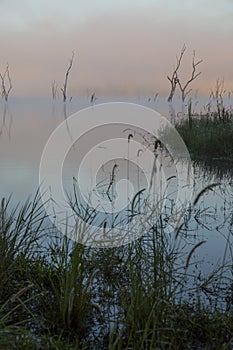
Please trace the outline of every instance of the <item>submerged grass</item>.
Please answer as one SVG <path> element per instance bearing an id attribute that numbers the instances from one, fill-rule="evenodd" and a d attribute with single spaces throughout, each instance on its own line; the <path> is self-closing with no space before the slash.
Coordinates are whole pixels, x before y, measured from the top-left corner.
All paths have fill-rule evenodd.
<path id="1" fill-rule="evenodd" d="M 2 200 L 0 212 L 0 262 L 1 266 L 0 293 L 0 349 L 176 349 L 233 349 L 233 317 L 232 308 L 233 300 L 228 300 L 227 309 L 219 308 L 208 308 L 200 296 L 201 287 L 205 286 L 205 294 L 214 289 L 209 288 L 216 275 L 199 281 L 199 285 L 191 286 L 188 281 L 194 277 L 188 268 L 192 263 L 193 254 L 203 242 L 193 244 L 188 252 L 182 249 L 185 240 L 179 241 L 187 231 L 188 221 L 184 222 L 174 242 L 164 231 L 164 222 L 166 218 L 161 215 L 160 219 L 148 235 L 126 246 L 112 249 L 100 249 L 88 248 L 70 241 L 65 237 L 54 234 L 54 230 L 48 227 L 37 194 L 33 202 L 27 201 L 22 208 L 10 209 L 10 200 Z M 190 292 L 195 296 L 192 300 L 187 296 Z M 229 293 L 227 298 L 232 298 L 233 292 Z M 226 294 L 220 294 L 219 298 L 224 298 Z M 228 291 L 232 288 L 229 280 Z"/>

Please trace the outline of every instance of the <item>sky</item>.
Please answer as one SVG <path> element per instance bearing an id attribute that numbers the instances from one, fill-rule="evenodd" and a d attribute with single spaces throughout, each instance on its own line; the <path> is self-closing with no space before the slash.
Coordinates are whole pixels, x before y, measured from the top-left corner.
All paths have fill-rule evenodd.
<path id="1" fill-rule="evenodd" d="M 180 79 L 184 82 L 188 79 L 191 71 L 192 53 L 195 49 L 197 59 L 204 60 L 198 68 L 202 73 L 192 85 L 193 93 L 208 95 L 215 86 L 216 79 L 224 79 L 226 91 L 233 91 L 233 0 L 187 0 L 183 3 L 179 0 L 77 0 L 20 0 L 0 0 L 1 19 L 0 24 L 0 73 L 9 64 L 13 85 L 12 93 L 17 96 L 43 96 L 51 94 L 51 81 L 55 79 L 60 91 L 66 69 L 73 50 L 75 54 L 69 82 L 69 92 L 73 97 L 94 92 L 103 96 L 127 96 L 150 95 L 156 93 L 167 96 L 170 88 L 167 76 L 171 74 L 177 57 L 184 43 L 187 47 L 180 73 Z"/>

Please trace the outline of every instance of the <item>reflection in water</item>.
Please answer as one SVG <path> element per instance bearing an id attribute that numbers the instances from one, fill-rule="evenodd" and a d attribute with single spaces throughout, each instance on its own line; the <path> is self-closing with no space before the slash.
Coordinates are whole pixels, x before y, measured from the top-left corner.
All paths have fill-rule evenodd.
<path id="1" fill-rule="evenodd" d="M 39 185 L 38 180 L 38 173 L 40 158 L 47 140 L 55 128 L 70 115 L 85 107 L 91 106 L 89 99 L 64 104 L 59 102 L 47 101 L 13 102 L 10 107 L 7 103 L 1 105 L 0 137 L 0 196 L 8 198 L 12 192 L 15 202 L 24 201 L 27 197 L 35 192 Z M 182 224 L 179 234 L 187 245 L 187 249 L 191 250 L 193 243 L 197 244 L 202 241 L 206 241 L 195 250 L 190 259 L 190 271 L 195 268 L 196 261 L 202 261 L 203 276 L 230 258 L 230 245 L 233 233 L 233 166 L 233 161 L 219 159 L 212 161 L 194 161 L 195 181 L 195 188 L 193 202 L 199 193 L 207 186 L 214 183 L 222 184 L 204 192 L 194 207 L 187 211 L 186 216 Z M 119 131 L 119 127 L 115 126 L 113 130 L 103 128 L 101 133 L 90 132 L 79 145 L 75 143 L 73 148 L 64 163 L 63 180 L 65 186 L 73 185 L 73 176 L 77 176 L 77 166 L 82 158 L 90 148 L 98 142 L 105 140 L 107 134 L 114 138 Z M 109 162 L 103 170 L 106 178 L 105 188 L 109 189 L 110 177 L 114 164 Z M 138 191 L 145 187 L 138 186 L 142 179 L 136 169 L 134 173 Z M 101 175 L 101 168 L 97 178 L 100 193 Z M 111 186 L 109 190 L 110 197 L 115 195 L 115 189 Z M 67 132 L 72 141 L 72 133 L 67 122 Z M 120 168 L 115 173 L 115 177 L 120 175 Z M 12 129 L 13 114 L 14 116 L 14 128 Z M 185 265 L 186 259 L 181 262 Z M 199 272 L 196 272 L 197 281 Z M 105 101 L 98 99 L 100 103 Z M 136 159 L 136 164 L 140 161 Z"/>
<path id="2" fill-rule="evenodd" d="M 232 277 L 232 266 L 233 222 L 233 181 L 230 163 L 221 161 L 221 169 L 213 162 L 210 164 L 202 162 L 194 162 L 195 178 L 195 188 L 193 200 L 193 204 L 188 214 L 189 218 L 183 221 L 179 232 L 180 240 L 185 247 L 184 252 L 183 267 L 186 264 L 188 255 L 196 245 L 197 249 L 192 252 L 191 263 L 186 271 L 190 285 L 197 289 L 201 298 L 205 297 L 206 303 L 212 306 L 214 296 L 222 296 L 217 302 L 224 304 L 225 298 L 229 290 L 228 284 Z M 192 293 L 191 293 L 185 297 L 192 298 Z"/>
<path id="3" fill-rule="evenodd" d="M 211 160 L 207 159 L 194 160 L 193 163 L 195 167 L 195 168 L 199 168 L 202 169 L 202 175 L 207 181 L 212 179 L 214 175 L 218 180 L 226 182 L 229 180 L 230 181 L 233 177 L 233 159 L 216 158 L 216 159 Z"/>
<path id="4" fill-rule="evenodd" d="M 72 144 L 72 148 L 76 147 L 75 146 L 75 140 L 74 140 L 70 129 L 69 124 L 67 120 L 68 117 L 67 112 L 67 103 L 65 102 L 63 102 L 63 111 L 64 119 L 66 123 L 66 126 L 67 132 L 70 138 Z"/>
<path id="5" fill-rule="evenodd" d="M 0 124 L 0 136 L 1 136 L 6 132 L 7 135 L 10 139 L 11 137 L 11 133 L 13 118 L 12 114 L 10 110 L 9 105 L 7 101 L 5 101 L 2 115 L 2 120 Z"/>

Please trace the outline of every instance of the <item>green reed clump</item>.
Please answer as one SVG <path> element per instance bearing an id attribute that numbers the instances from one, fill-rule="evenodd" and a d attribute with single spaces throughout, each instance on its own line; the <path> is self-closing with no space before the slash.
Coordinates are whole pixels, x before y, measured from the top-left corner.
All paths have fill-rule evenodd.
<path id="1" fill-rule="evenodd" d="M 182 230 L 188 230 L 188 218 L 174 239 L 164 229 L 168 214 L 162 214 L 158 221 L 147 234 L 131 244 L 113 249 L 87 248 L 59 234 L 47 222 L 38 198 L 27 203 L 21 208 L 11 209 L 10 201 L 2 200 L 0 210 L 1 268 L 0 293 L 0 349 L 155 349 L 232 349 L 233 315 L 230 307 L 226 310 L 208 309 L 198 294 L 196 289 L 192 287 L 192 293 L 197 294 L 196 301 L 189 300 L 187 294 L 191 288 L 186 281 L 193 277 L 188 269 L 192 262 L 194 252 L 199 249 L 200 243 L 196 243 L 187 250 L 183 250 L 184 243 Z M 199 283 L 199 288 L 204 286 L 209 290 L 209 282 Z M 199 201 L 201 194 L 197 198 L 195 204 Z"/>
<path id="2" fill-rule="evenodd" d="M 161 227 L 157 227 L 152 230 L 150 238 L 153 244 L 148 246 L 149 252 L 145 252 L 145 242 L 141 241 L 136 242 L 134 249 L 129 252 L 130 256 L 128 262 L 132 261 L 129 267 L 129 277 L 128 282 L 122 288 L 119 295 L 120 304 L 119 317 L 113 329 L 111 330 L 109 339 L 110 349 L 231 349 L 233 338 L 233 314 L 230 312 L 225 312 L 217 310 L 211 311 L 197 298 L 196 302 L 186 300 L 182 295 L 189 289 L 186 278 L 191 276 L 185 274 L 176 264 L 178 251 L 168 247 L 168 243 L 165 233 Z M 137 257 L 133 254 L 137 251 Z"/>
<path id="3" fill-rule="evenodd" d="M 43 209 L 39 202 L 39 196 L 37 192 L 33 200 L 29 200 L 22 206 L 16 206 L 13 210 L 11 207 L 10 199 L 6 200 L 4 197 L 1 201 L 0 214 L 0 348 L 9 349 L 13 348 L 13 344 L 20 335 L 24 332 L 26 325 L 30 323 L 34 313 L 30 309 L 30 305 L 32 305 L 36 299 L 37 295 L 33 282 L 31 281 L 29 272 L 32 268 L 32 262 L 37 256 L 41 248 L 40 244 L 44 236 L 44 232 L 41 228 L 45 217 Z"/>
<path id="4" fill-rule="evenodd" d="M 85 334 L 87 322 L 85 322 L 91 309 L 89 287 L 92 279 L 88 280 L 84 260 L 84 246 L 76 244 L 69 244 L 68 239 L 62 236 L 59 243 L 54 237 L 53 244 L 47 244 L 51 240 L 49 227 L 42 226 L 45 220 L 45 214 L 37 193 L 32 201 L 28 200 L 22 207 L 18 206 L 12 210 L 10 200 L 2 199 L 0 211 L 0 329 L 0 346 L 10 341 L 14 342 L 8 347 L 14 349 L 13 343 L 17 342 L 17 348 L 31 348 L 32 343 L 44 342 L 43 338 L 48 336 L 54 338 L 53 342 L 60 337 L 62 345 L 64 337 L 72 338 L 71 343 L 78 344 Z"/>
<path id="5" fill-rule="evenodd" d="M 89 288 L 92 280 L 87 278 L 87 272 L 85 271 L 84 254 L 84 247 L 79 244 L 73 244 L 70 250 L 69 247 L 69 241 L 65 236 L 61 243 L 61 258 L 55 266 L 50 266 L 50 271 L 48 271 L 47 282 L 48 284 L 46 289 L 43 293 L 47 292 L 47 301 L 44 313 L 46 320 L 46 326 L 55 332 L 62 331 L 68 334 L 76 333 L 82 338 L 86 331 L 88 315 L 91 313 L 90 294 L 90 290 Z"/>
<path id="6" fill-rule="evenodd" d="M 233 149 L 232 145 L 233 133 L 233 118 L 220 119 L 216 117 L 210 118 L 207 116 L 203 115 L 199 117 L 192 118 L 192 128 L 188 120 L 184 119 L 180 122 L 176 124 L 176 128 L 179 133 L 183 139 L 187 147 L 191 154 L 195 157 L 206 157 L 210 158 L 219 157 L 233 157 Z"/>

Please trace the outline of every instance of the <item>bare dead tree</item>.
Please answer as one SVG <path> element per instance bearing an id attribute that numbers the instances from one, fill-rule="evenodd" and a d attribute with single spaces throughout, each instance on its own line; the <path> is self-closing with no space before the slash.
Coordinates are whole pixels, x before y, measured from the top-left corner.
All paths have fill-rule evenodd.
<path id="1" fill-rule="evenodd" d="M 177 83 L 179 82 L 178 75 L 178 71 L 180 67 L 182 59 L 186 49 L 186 48 L 185 44 L 182 48 L 179 56 L 176 56 L 176 65 L 174 70 L 171 76 L 169 77 L 168 75 L 167 77 L 170 82 L 171 86 L 171 89 L 168 97 L 168 101 L 169 103 L 172 102 L 173 97 L 176 89 Z"/>
<path id="2" fill-rule="evenodd" d="M 187 81 L 183 86 L 177 74 L 177 82 L 179 86 L 181 93 L 182 102 L 184 102 L 187 96 L 193 90 L 191 89 L 187 90 L 190 84 L 199 76 L 200 76 L 201 72 L 196 72 L 197 67 L 202 63 L 202 60 L 196 61 L 195 58 L 195 50 L 193 51 L 192 64 L 192 70 L 190 78 Z"/>
<path id="3" fill-rule="evenodd" d="M 224 119 L 229 117 L 229 112 L 226 108 L 224 102 L 224 95 L 226 94 L 225 85 L 224 79 L 221 80 L 217 78 L 216 83 L 215 91 L 212 90 L 211 92 L 211 96 L 216 103 L 217 113 L 218 118 L 224 120 Z"/>
<path id="4" fill-rule="evenodd" d="M 157 102 L 156 101 L 159 95 L 160 94 L 156 93 L 154 95 L 149 97 L 148 100 L 148 102 L 151 102 L 153 99 L 153 102 Z"/>
<path id="5" fill-rule="evenodd" d="M 159 93 L 156 93 L 154 96 L 153 102 L 154 101 L 155 103 L 159 95 Z"/>
<path id="6" fill-rule="evenodd" d="M 58 94 L 57 84 L 55 80 L 54 79 L 51 83 L 51 89 L 53 101 L 54 100 L 57 98 Z"/>
<path id="7" fill-rule="evenodd" d="M 0 73 L 1 85 L 1 90 L 2 88 L 1 94 L 3 99 L 4 97 L 5 101 L 8 101 L 8 99 L 10 92 L 12 89 L 12 83 L 9 70 L 9 66 L 7 63 L 6 68 L 3 74 Z"/>
<path id="8" fill-rule="evenodd" d="M 67 90 L 68 80 L 71 68 L 72 68 L 74 57 L 74 52 L 72 52 L 72 55 L 69 61 L 69 65 L 66 71 L 64 83 L 62 88 L 61 89 L 63 97 L 63 102 L 66 102 L 67 96 Z"/>
<path id="9" fill-rule="evenodd" d="M 192 114 L 193 116 L 192 109 L 192 99 L 190 96 L 188 103 L 188 121 L 189 129 L 192 129 Z"/>
<path id="10" fill-rule="evenodd" d="M 97 99 L 95 92 L 94 91 L 91 95 L 90 100 L 91 104 L 95 102 Z"/>

